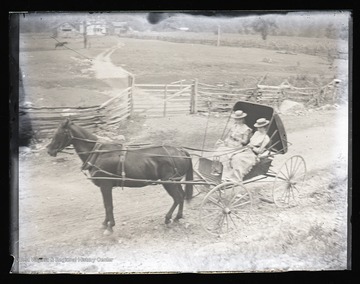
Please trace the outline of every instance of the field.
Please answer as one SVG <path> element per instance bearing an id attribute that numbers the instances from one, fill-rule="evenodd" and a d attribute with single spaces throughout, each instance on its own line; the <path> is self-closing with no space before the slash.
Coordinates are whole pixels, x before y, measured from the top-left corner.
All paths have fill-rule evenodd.
<path id="1" fill-rule="evenodd" d="M 272 204 L 262 202 L 259 198 L 270 194 L 271 183 L 250 186 L 256 205 L 248 223 L 237 232 L 221 238 L 209 236 L 202 229 L 199 222 L 199 207 L 205 193 L 196 196 L 184 206 L 185 219 L 168 226 L 163 225 L 164 216 L 171 205 L 171 199 L 160 185 L 134 189 L 114 189 L 114 214 L 117 223 L 113 235 L 104 237 L 100 228 L 104 213 L 100 191 L 80 172 L 81 160 L 75 155 L 59 154 L 57 158 L 48 157 L 45 147 L 49 139 L 40 140 L 29 148 L 20 148 L 19 177 L 20 268 L 22 272 L 80 272 L 84 273 L 166 271 L 257 271 L 347 269 L 347 139 L 347 105 L 334 110 L 309 111 L 304 115 L 282 115 L 291 145 L 288 154 L 275 158 L 273 166 L 277 168 L 292 155 L 302 155 L 306 161 L 308 170 L 306 182 L 301 192 L 300 206 L 280 210 Z M 269 49 L 210 46 L 128 38 L 91 38 L 91 49 L 82 49 L 81 39 L 70 41 L 68 47 L 74 50 L 56 49 L 51 38 L 32 35 L 20 37 L 24 44 L 20 51 L 21 64 L 27 99 L 34 105 L 66 106 L 99 104 L 112 96 L 123 84 L 114 77 L 114 71 L 121 77 L 122 67 L 135 74 L 137 83 L 165 83 L 183 79 L 198 79 L 205 83 L 236 82 L 240 85 L 252 85 L 266 74 L 267 82 L 275 84 L 290 78 L 299 83 L 307 80 L 313 83 L 330 81 L 345 64 L 332 68 L 326 59 L 306 54 L 283 54 Z M 108 132 L 97 133 L 111 137 L 122 133 L 128 141 L 180 146 L 201 147 L 208 116 L 185 114 L 177 117 L 154 118 L 134 117 Z M 211 148 L 221 134 L 227 119 L 225 115 L 211 114 L 205 148 Z M 100 73 L 99 55 L 109 67 L 107 72 Z M 263 58 L 272 58 L 272 63 L 263 62 Z"/>

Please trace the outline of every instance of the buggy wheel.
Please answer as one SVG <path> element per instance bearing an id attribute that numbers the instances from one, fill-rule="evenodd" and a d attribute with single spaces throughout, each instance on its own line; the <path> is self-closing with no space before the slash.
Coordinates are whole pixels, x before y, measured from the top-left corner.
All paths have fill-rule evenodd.
<path id="1" fill-rule="evenodd" d="M 240 223 L 247 223 L 249 214 L 252 207 L 252 197 L 250 193 L 242 183 L 226 182 L 213 188 L 205 197 L 201 205 L 200 212 L 200 221 L 204 230 L 210 234 L 218 236 L 224 235 L 234 231 L 240 228 Z"/>
<path id="2" fill-rule="evenodd" d="M 273 195 L 274 203 L 279 207 L 285 207 L 294 206 L 298 204 L 298 197 L 306 175 L 306 165 L 304 160 L 300 155 L 295 155 L 290 158 L 282 165 L 275 178 L 273 185 Z"/>

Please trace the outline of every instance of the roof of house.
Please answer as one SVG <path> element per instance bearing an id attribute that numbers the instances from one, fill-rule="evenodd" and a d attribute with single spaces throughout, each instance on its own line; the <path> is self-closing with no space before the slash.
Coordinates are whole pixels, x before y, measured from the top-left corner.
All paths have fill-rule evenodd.
<path id="1" fill-rule="evenodd" d="M 127 23 L 127 22 L 111 22 L 111 24 L 115 27 L 122 27 L 128 24 Z"/>

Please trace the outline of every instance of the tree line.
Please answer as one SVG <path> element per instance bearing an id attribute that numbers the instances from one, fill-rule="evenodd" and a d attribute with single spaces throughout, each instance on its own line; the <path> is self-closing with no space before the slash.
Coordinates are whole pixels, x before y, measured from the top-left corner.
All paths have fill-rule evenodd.
<path id="1" fill-rule="evenodd" d="M 52 32 L 58 26 L 65 22 L 72 24 L 87 19 L 92 20 L 101 19 L 107 22 L 118 21 L 126 22 L 131 31 L 152 31 L 163 32 L 179 30 L 184 27 L 191 32 L 204 32 L 217 33 L 220 27 L 221 33 L 229 33 L 245 35 L 250 34 L 258 34 L 264 41 L 270 36 L 289 36 L 336 39 L 348 39 L 349 21 L 345 15 L 341 14 L 326 14 L 274 15 L 251 16 L 235 17 L 218 17 L 196 16 L 183 13 L 168 13 L 167 17 L 157 23 L 151 23 L 147 18 L 147 13 L 120 13 L 98 14 L 65 14 L 67 15 L 49 13 L 44 15 L 40 14 L 27 14 L 20 18 L 20 33 Z"/>

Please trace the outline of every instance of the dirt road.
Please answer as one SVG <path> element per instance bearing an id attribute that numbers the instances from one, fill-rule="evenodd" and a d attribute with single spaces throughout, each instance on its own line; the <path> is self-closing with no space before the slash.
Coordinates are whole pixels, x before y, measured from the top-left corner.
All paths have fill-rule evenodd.
<path id="1" fill-rule="evenodd" d="M 105 216 L 100 192 L 80 171 L 81 161 L 76 155 L 59 154 L 57 158 L 48 157 L 43 147 L 48 141 L 38 145 L 38 151 L 27 152 L 23 148 L 20 157 L 20 267 L 23 272 L 76 272 L 95 273 L 102 272 L 187 271 L 191 272 L 216 270 L 231 271 L 344 269 L 346 265 L 347 227 L 347 169 L 346 134 L 346 110 L 310 114 L 306 116 L 283 116 L 284 123 L 289 126 L 288 139 L 294 143 L 287 154 L 274 160 L 275 168 L 293 154 L 302 154 L 307 163 L 308 175 L 302 192 L 299 206 L 281 210 L 272 204 L 261 202 L 257 197 L 269 194 L 270 185 L 250 186 L 255 198 L 255 208 L 247 223 L 237 232 L 222 238 L 210 236 L 201 228 L 199 220 L 199 207 L 205 194 L 198 195 L 185 205 L 185 219 L 166 227 L 163 223 L 165 214 L 171 205 L 171 199 L 160 185 L 134 189 L 114 189 L 114 214 L 117 223 L 113 235 L 109 237 L 103 236 L 100 226 Z M 204 116 L 182 116 L 178 117 L 150 119 L 132 122 L 132 139 L 146 139 L 150 141 L 155 137 L 172 143 L 174 134 L 178 145 L 196 144 L 199 140 L 201 126 L 207 121 Z M 223 122 L 213 119 L 208 126 L 215 133 L 219 132 L 217 126 Z M 303 120 L 314 126 L 304 129 L 297 129 Z"/>
<path id="2" fill-rule="evenodd" d="M 108 95 L 113 96 L 117 95 L 122 90 L 128 87 L 128 76 L 131 74 L 120 66 L 114 65 L 111 60 L 111 55 L 117 50 L 124 46 L 124 44 L 118 40 L 118 44 L 112 47 L 107 49 L 95 57 L 96 58 L 92 61 L 92 65 L 90 69 L 94 71 L 96 79 L 101 80 L 107 84 L 111 87 L 111 91 L 108 92 Z"/>
<path id="3" fill-rule="evenodd" d="M 49 157 L 43 147 L 50 141 L 41 141 L 30 149 L 26 148 L 20 149 L 19 174 L 20 272 L 74 272 L 93 273 L 106 272 L 187 271 L 244 271 L 346 269 L 347 252 L 347 113 L 345 109 L 324 112 L 308 112 L 303 116 L 282 116 L 287 132 L 289 141 L 293 143 L 286 155 L 276 157 L 273 164 L 277 169 L 284 160 L 296 154 L 303 156 L 307 163 L 308 173 L 305 185 L 302 190 L 299 206 L 286 209 L 276 208 L 274 204 L 260 202 L 260 195 L 267 197 L 270 193 L 271 184 L 249 186 L 255 201 L 254 211 L 238 232 L 221 238 L 210 236 L 202 229 L 199 220 L 199 207 L 204 197 L 203 193 L 195 197 L 184 206 L 185 219 L 168 226 L 164 226 L 164 217 L 173 202 L 161 185 L 135 189 L 121 188 L 114 189 L 114 213 L 116 224 L 114 233 L 109 237 L 103 236 L 101 226 L 104 216 L 102 197 L 99 190 L 80 171 L 81 161 L 76 155 L 61 154 L 56 158 Z M 127 38 L 125 46 L 111 38 L 111 44 L 102 39 L 97 42 L 97 47 L 86 51 L 97 56 L 91 63 L 87 60 L 69 57 L 68 51 L 50 50 L 46 52 L 28 52 L 23 54 L 28 69 L 26 73 L 35 101 L 52 105 L 94 103 L 95 95 L 103 99 L 103 94 L 113 96 L 127 86 L 126 72 L 119 66 L 127 64 L 135 74 L 142 73 L 143 82 L 169 82 L 200 75 L 211 82 L 223 81 L 232 74 L 234 81 L 239 79 L 239 66 L 243 66 L 243 82 L 249 81 L 248 74 L 252 69 L 254 75 L 263 74 L 265 63 L 260 60 L 273 51 L 250 50 L 250 57 L 246 49 L 227 48 L 222 51 L 218 48 L 205 46 L 166 44 L 159 41 L 141 41 Z M 198 115 L 186 115 L 176 117 L 154 118 L 137 118 L 120 125 L 118 134 L 126 135 L 127 141 L 135 141 L 184 146 L 201 147 L 207 117 Z M 301 55 L 301 71 L 305 73 L 323 74 L 328 67 L 320 59 Z M 211 147 L 218 138 L 226 122 L 225 116 L 210 119 L 206 147 Z M 290 68 L 295 63 L 285 54 L 278 64 L 268 65 L 269 72 L 281 72 L 281 78 L 297 71 Z M 247 57 L 250 64 L 242 65 Z M 31 44 L 41 44 L 36 39 Z M 174 51 L 182 55 L 174 57 Z M 79 102 L 71 99 L 79 98 Z"/>

